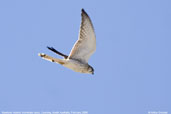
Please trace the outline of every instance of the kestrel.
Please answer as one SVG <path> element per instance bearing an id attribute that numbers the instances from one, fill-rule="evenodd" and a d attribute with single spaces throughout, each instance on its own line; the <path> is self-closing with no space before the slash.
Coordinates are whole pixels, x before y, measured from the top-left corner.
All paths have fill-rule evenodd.
<path id="1" fill-rule="evenodd" d="M 91 55 L 95 52 L 96 48 L 96 38 L 94 30 L 93 25 L 90 18 L 87 13 L 86 13 L 84 9 L 82 9 L 81 16 L 81 23 L 80 28 L 79 35 L 78 39 L 74 45 L 69 55 L 70 56 L 63 54 L 52 47 L 46 47 L 50 50 L 54 52 L 59 55 L 64 57 L 64 59 L 62 59 L 54 58 L 50 56 L 43 53 L 39 53 L 39 56 L 46 60 L 48 60 L 52 62 L 58 63 L 70 69 L 71 69 L 76 72 L 85 73 L 94 74 L 94 71 L 93 67 L 88 64 L 88 61 Z"/>

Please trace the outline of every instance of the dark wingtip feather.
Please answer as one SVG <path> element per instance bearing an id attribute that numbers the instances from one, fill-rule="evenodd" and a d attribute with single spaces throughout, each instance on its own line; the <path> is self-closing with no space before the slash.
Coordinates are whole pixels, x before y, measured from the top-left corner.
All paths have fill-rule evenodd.
<path id="1" fill-rule="evenodd" d="M 88 15 L 84 9 L 82 8 L 81 12 L 82 10 L 82 15 L 84 15 L 88 16 Z"/>
<path id="2" fill-rule="evenodd" d="M 55 48 L 47 46 L 48 49 L 51 50 Z"/>
<path id="3" fill-rule="evenodd" d="M 47 46 L 48 49 L 56 53 L 61 53 L 59 52 L 55 49 L 52 47 Z"/>
<path id="4" fill-rule="evenodd" d="M 47 46 L 48 49 L 51 49 L 49 48 L 51 47 Z"/>
<path id="5" fill-rule="evenodd" d="M 52 47 L 47 46 L 48 49 L 54 52 L 59 55 L 63 56 L 66 60 L 68 57 L 67 55 L 63 54 Z"/>
<path id="6" fill-rule="evenodd" d="M 84 12 L 86 11 L 82 8 L 81 11 Z"/>

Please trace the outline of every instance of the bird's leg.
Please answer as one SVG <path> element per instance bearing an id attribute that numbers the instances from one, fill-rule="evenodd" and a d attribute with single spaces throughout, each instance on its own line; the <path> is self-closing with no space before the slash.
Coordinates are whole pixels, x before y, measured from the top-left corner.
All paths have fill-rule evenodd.
<path id="1" fill-rule="evenodd" d="M 63 60 L 55 58 L 52 57 L 43 53 L 39 53 L 38 55 L 44 59 L 52 62 L 58 63 L 62 65 L 65 64 L 65 60 Z"/>

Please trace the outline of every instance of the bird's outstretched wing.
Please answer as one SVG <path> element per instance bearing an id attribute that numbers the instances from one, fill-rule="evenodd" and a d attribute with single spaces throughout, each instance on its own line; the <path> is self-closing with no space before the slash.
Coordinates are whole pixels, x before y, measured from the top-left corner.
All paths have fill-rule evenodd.
<path id="1" fill-rule="evenodd" d="M 52 47 L 49 47 L 47 46 L 48 49 L 54 52 L 59 55 L 64 57 L 66 60 L 68 57 L 68 56 L 58 51 Z"/>
<path id="2" fill-rule="evenodd" d="M 81 23 L 79 34 L 79 38 L 78 39 L 74 45 L 70 53 L 69 58 L 70 59 L 76 59 L 81 61 L 85 63 L 88 63 L 88 60 L 93 53 L 95 52 L 96 48 L 96 39 L 94 29 L 91 21 L 89 16 L 88 15 L 84 10 L 85 9 L 82 9 L 82 13 L 81 14 L 82 18 Z"/>

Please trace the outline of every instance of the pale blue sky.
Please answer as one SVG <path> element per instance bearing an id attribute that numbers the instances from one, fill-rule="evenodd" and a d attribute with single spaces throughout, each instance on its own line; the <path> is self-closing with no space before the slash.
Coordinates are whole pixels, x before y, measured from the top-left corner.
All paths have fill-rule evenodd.
<path id="1" fill-rule="evenodd" d="M 89 114 L 148 114 L 148 111 L 162 111 L 171 112 L 171 24 L 171 1 L 167 0 L 105 0 L 101 1 L 95 0 L 88 0 L 84 1 L 80 0 L 30 0 L 0 0 L 0 50 L 1 54 L 0 65 L 0 111 L 82 111 L 84 110 L 89 112 Z M 68 55 L 77 38 L 81 19 L 81 8 L 84 8 L 91 18 L 95 29 L 97 40 L 97 50 L 91 58 L 89 64 L 95 68 L 95 75 L 82 74 L 74 72 L 57 64 L 46 61 L 37 56 L 38 52 L 43 52 L 52 56 L 61 58 L 50 51 L 45 46 L 51 46 Z"/>

